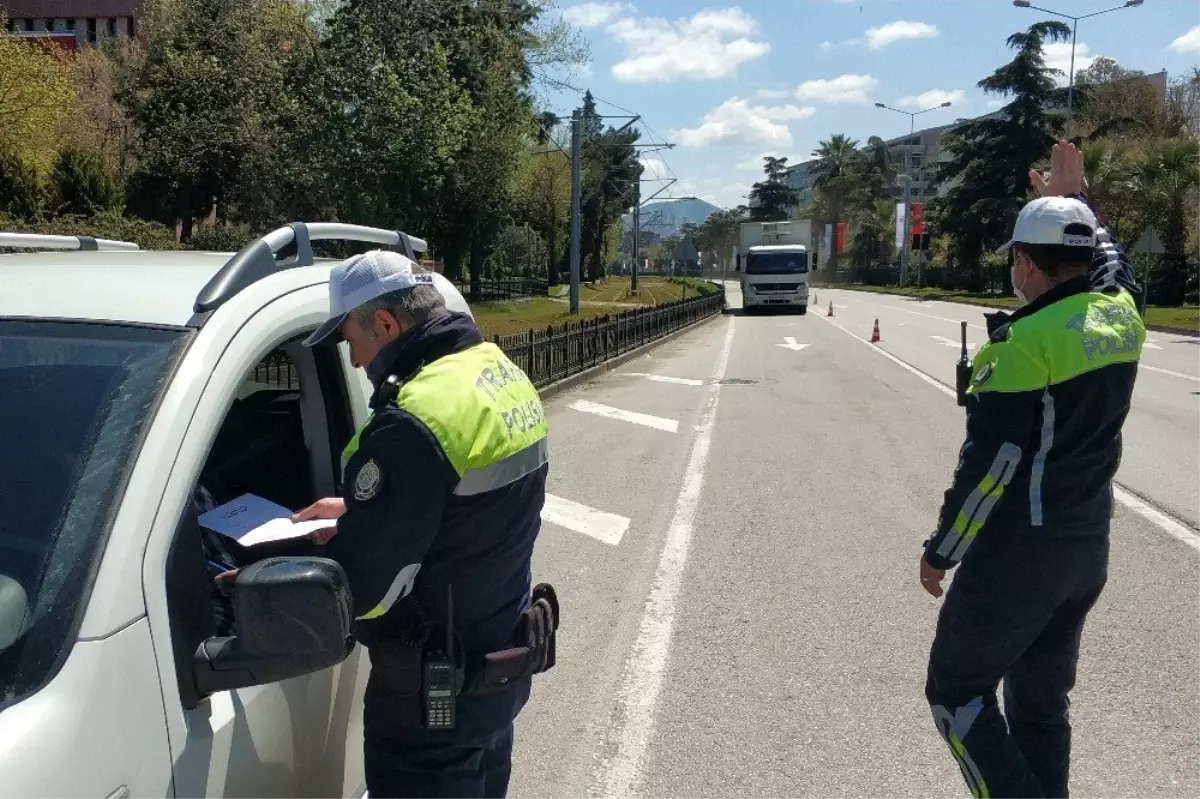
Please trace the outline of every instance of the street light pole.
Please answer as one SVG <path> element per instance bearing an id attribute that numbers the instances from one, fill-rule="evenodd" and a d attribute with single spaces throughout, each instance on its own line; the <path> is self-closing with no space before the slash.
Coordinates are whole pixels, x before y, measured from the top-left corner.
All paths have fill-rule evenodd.
<path id="1" fill-rule="evenodd" d="M 1067 19 L 1072 20 L 1072 34 L 1067 103 L 1067 133 L 1068 139 L 1072 135 L 1074 124 L 1073 116 L 1074 66 L 1078 21 L 1125 8 L 1137 7 L 1143 4 L 1144 0 L 1127 0 L 1123 5 L 1110 8 L 1077 17 L 1033 5 L 1027 0 L 1013 0 L 1013 6 L 1021 8 L 1027 8 L 1037 10 Z"/>
<path id="2" fill-rule="evenodd" d="M 915 134 L 915 116 L 932 111 L 951 106 L 952 102 L 948 101 L 934 107 L 915 112 L 910 112 L 896 109 L 879 102 L 874 103 L 876 107 L 893 111 L 910 116 L 910 134 L 905 145 L 904 156 L 905 160 L 904 169 L 904 195 L 903 233 L 902 240 L 900 282 L 901 287 L 905 286 L 908 272 L 910 240 L 911 185 L 912 181 L 911 172 L 911 155 L 912 139 Z"/>

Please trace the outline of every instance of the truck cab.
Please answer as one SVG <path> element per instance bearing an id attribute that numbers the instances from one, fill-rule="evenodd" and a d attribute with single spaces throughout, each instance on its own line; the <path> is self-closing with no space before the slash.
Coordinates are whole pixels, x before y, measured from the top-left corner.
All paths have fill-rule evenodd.
<path id="1" fill-rule="evenodd" d="M 806 314 L 809 292 L 809 256 L 806 246 L 795 244 L 751 246 L 739 260 L 744 313 L 750 314 L 760 309 L 774 307 L 795 309 L 801 314 Z"/>
<path id="2" fill-rule="evenodd" d="M 218 636 L 214 570 L 198 521 L 201 495 L 218 505 L 251 492 L 294 510 L 341 490 L 340 451 L 369 413 L 370 383 L 350 360 L 345 344 L 308 349 L 300 342 L 327 317 L 330 260 L 314 259 L 310 240 L 352 240 L 393 246 L 411 257 L 424 243 L 398 232 L 331 223 L 293 223 L 247 245 L 237 254 L 143 251 L 124 242 L 0 233 L 0 246 L 27 250 L 0 258 L 0 497 L 5 507 L 0 530 L 0 796 L 361 796 L 365 792 L 361 706 L 370 665 L 353 636 L 349 588 L 340 567 L 304 538 L 308 552 L 262 552 L 242 562 L 232 594 L 234 632 Z"/>

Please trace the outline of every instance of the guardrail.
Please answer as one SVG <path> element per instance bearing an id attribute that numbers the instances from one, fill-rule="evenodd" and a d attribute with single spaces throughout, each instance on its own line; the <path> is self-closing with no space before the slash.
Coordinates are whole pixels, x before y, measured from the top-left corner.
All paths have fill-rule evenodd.
<path id="1" fill-rule="evenodd" d="M 725 290 L 721 288 L 714 293 L 643 309 L 638 309 L 560 326 L 514 334 L 497 334 L 492 339 L 526 374 L 538 388 L 571 376 L 709 317 L 721 313 L 725 305 Z"/>
<path id="2" fill-rule="evenodd" d="M 473 302 L 486 302 L 547 295 L 548 287 L 548 281 L 530 278 L 494 278 L 481 280 L 479 294 L 475 298 L 471 294 L 471 284 L 469 280 L 461 280 L 455 281 L 456 288 L 468 299 Z"/>

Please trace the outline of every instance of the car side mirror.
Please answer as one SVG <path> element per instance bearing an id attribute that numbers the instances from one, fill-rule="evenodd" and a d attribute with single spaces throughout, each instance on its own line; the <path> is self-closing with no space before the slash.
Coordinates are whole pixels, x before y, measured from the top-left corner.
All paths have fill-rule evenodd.
<path id="1" fill-rule="evenodd" d="M 264 559 L 239 571 L 233 593 L 237 636 L 211 638 L 200 644 L 192 660 L 197 687 L 202 694 L 272 683 L 322 670 L 340 664 L 354 649 L 352 603 L 347 577 L 341 566 L 330 559 L 310 557 L 280 557 Z"/>

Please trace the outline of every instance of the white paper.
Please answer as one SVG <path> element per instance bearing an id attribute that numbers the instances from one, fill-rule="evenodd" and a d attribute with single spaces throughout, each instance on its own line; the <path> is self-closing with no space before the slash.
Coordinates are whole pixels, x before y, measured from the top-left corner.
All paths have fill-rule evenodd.
<path id="1" fill-rule="evenodd" d="M 243 547 L 306 536 L 316 531 L 334 526 L 337 522 L 326 519 L 292 523 L 290 519 L 292 511 L 257 495 L 245 494 L 199 516 L 198 521 L 202 526 L 236 541 Z"/>

